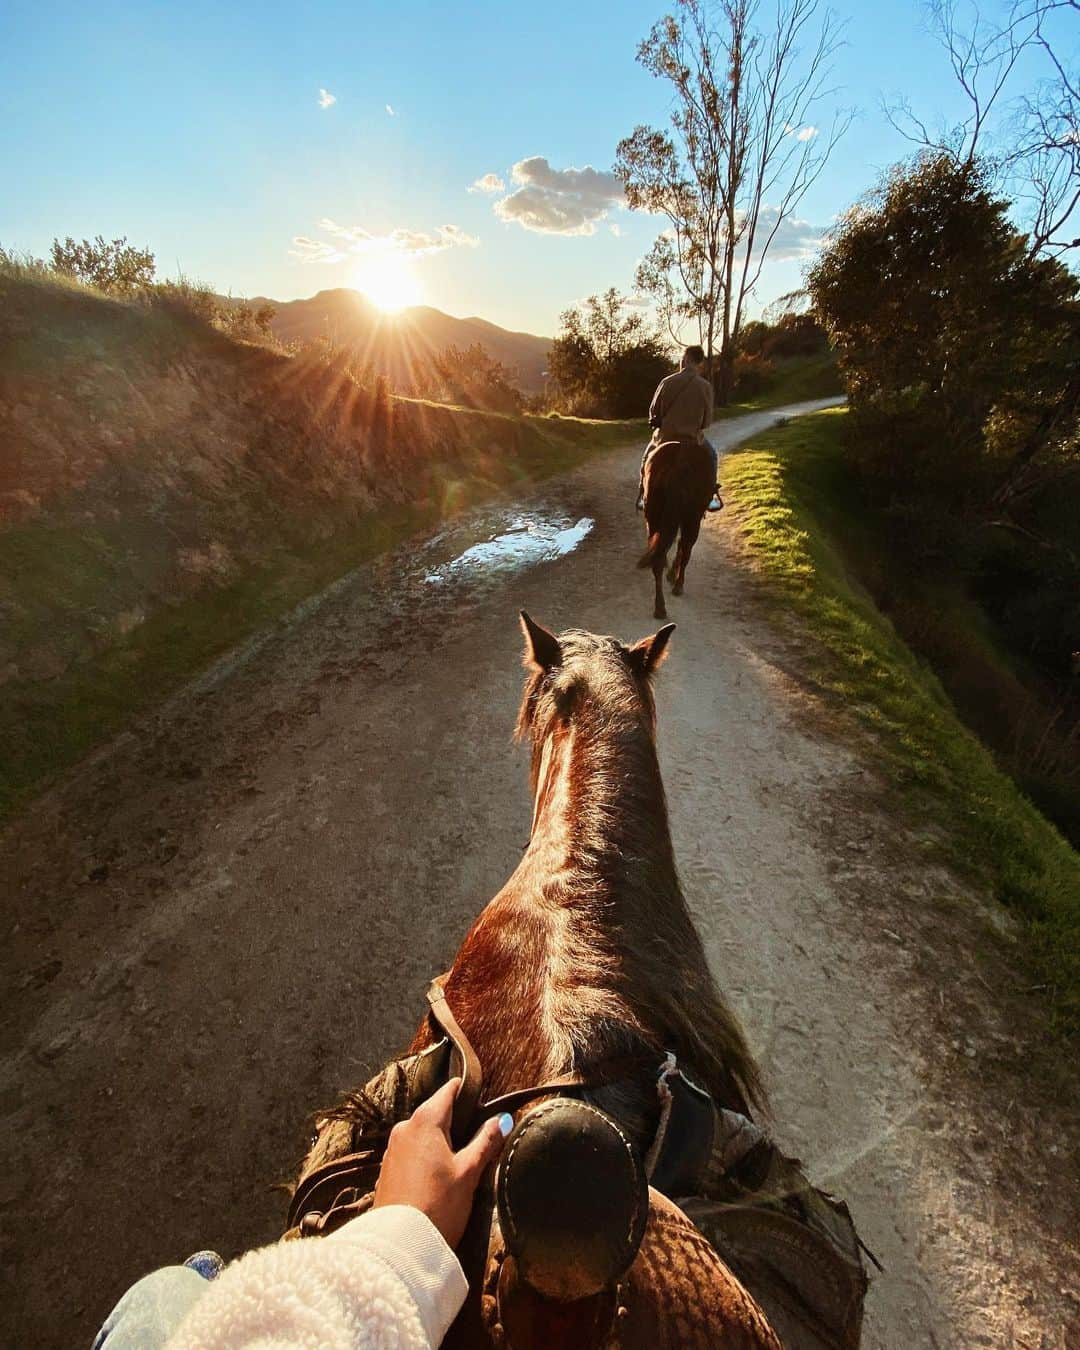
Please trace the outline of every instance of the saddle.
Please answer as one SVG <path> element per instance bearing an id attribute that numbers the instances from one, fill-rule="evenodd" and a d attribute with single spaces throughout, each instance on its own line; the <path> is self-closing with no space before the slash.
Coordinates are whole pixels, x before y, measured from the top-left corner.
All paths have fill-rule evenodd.
<path id="1" fill-rule="evenodd" d="M 292 1196 L 286 1240 L 324 1235 L 371 1206 L 389 1125 L 406 1117 L 450 1076 L 462 1076 L 451 1133 L 460 1148 L 483 1118 L 543 1097 L 522 1116 L 507 1140 L 495 1176 L 481 1185 L 458 1255 L 465 1270 L 474 1274 L 468 1299 L 444 1342 L 449 1348 L 497 1345 L 523 1350 L 560 1343 L 583 1347 L 794 1347 L 807 1350 L 854 1350 L 859 1345 L 863 1302 L 868 1283 L 859 1240 L 846 1206 L 811 1186 L 797 1161 L 786 1157 L 748 1117 L 718 1107 L 669 1054 L 654 1070 L 660 1122 L 643 1157 L 619 1122 L 597 1105 L 612 1078 L 600 1084 L 573 1073 L 481 1104 L 481 1065 L 435 981 L 428 995 L 433 1028 L 442 1033 L 432 1047 L 388 1064 L 364 1089 L 372 1124 L 335 1121 L 322 1131 L 310 1167 Z"/>

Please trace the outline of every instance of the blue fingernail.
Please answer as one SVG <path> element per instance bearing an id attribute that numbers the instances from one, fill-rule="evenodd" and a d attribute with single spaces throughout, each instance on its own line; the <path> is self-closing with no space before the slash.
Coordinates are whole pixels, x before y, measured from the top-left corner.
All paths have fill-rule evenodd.
<path id="1" fill-rule="evenodd" d="M 508 1113 L 503 1113 L 498 1120 L 499 1130 L 504 1138 L 508 1136 L 512 1131 L 514 1127 L 514 1121 L 512 1116 Z"/>

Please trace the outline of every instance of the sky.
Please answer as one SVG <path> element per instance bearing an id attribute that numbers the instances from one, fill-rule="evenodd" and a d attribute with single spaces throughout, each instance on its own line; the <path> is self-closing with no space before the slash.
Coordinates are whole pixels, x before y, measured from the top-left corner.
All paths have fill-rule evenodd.
<path id="1" fill-rule="evenodd" d="M 223 293 L 293 299 L 335 286 L 358 285 L 387 303 L 421 302 L 459 316 L 476 315 L 509 328 L 551 335 L 563 309 L 611 286 L 630 292 L 635 268 L 664 222 L 626 209 L 612 189 L 610 173 L 617 143 L 639 123 L 664 124 L 669 110 L 666 90 L 635 63 L 636 46 L 665 8 L 662 0 L 548 0 L 544 7 L 485 3 L 258 3 L 59 3 L 6 0 L 0 12 L 0 175 L 0 245 L 45 256 L 53 236 L 124 236 L 156 253 L 160 274 L 201 280 Z M 846 42 L 834 62 L 836 93 L 815 118 L 824 129 L 836 107 L 854 108 L 857 116 L 819 181 L 803 201 L 787 255 L 767 264 L 756 298 L 758 307 L 799 285 L 807 253 L 822 230 L 911 149 L 885 118 L 881 102 L 903 95 L 930 120 L 955 118 L 962 106 L 943 54 L 925 29 L 920 0 L 837 0 Z"/>

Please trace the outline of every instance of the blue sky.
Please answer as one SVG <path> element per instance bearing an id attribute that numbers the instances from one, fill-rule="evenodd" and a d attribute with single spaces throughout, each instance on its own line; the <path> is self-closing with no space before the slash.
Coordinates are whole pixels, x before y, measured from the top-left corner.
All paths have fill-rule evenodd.
<path id="1" fill-rule="evenodd" d="M 10 0 L 0 8 L 0 116 L 8 132 L 0 145 L 0 243 L 44 255 L 53 235 L 124 235 L 155 250 L 162 273 L 181 271 L 222 291 L 289 299 L 355 280 L 357 265 L 373 268 L 371 256 L 330 262 L 303 260 L 296 252 L 333 257 L 353 242 L 318 225 L 325 220 L 380 236 L 407 231 L 409 248 L 432 248 L 410 260 L 420 299 L 456 315 L 476 314 L 508 327 L 552 334 L 562 308 L 610 285 L 629 290 L 635 265 L 659 230 L 658 221 L 614 207 L 591 234 L 543 233 L 497 215 L 494 204 L 513 193 L 512 165 L 533 160 L 528 177 L 539 196 L 569 168 L 609 171 L 617 141 L 639 122 L 662 122 L 667 111 L 664 90 L 635 64 L 635 46 L 664 8 L 662 0 L 560 0 L 518 10 L 503 3 L 432 4 L 310 3 L 34 3 Z M 960 106 L 942 54 L 924 30 L 917 0 L 844 1 L 833 6 L 848 28 L 836 65 L 837 100 L 860 114 L 799 213 L 813 225 L 826 225 L 908 149 L 880 112 L 881 98 L 901 92 L 930 117 L 954 115 Z M 758 293 L 762 303 L 798 284 L 801 262 L 770 265 Z M 495 174 L 507 187 L 491 195 L 467 190 L 485 174 Z M 322 89 L 336 101 L 320 107 Z"/>

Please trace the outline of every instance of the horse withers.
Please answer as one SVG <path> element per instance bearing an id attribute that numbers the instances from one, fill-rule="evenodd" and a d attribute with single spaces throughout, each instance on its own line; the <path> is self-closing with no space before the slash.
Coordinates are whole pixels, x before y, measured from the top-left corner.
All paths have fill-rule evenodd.
<path id="1" fill-rule="evenodd" d="M 459 1147 L 485 1118 L 510 1110 L 516 1121 L 495 1174 L 482 1183 L 459 1254 L 471 1291 L 444 1344 L 454 1347 L 702 1347 L 778 1348 L 778 1338 L 748 1283 L 780 1263 L 782 1298 L 797 1301 L 802 1288 L 815 1319 L 842 1329 L 836 1337 L 790 1343 L 849 1349 L 857 1344 L 863 1285 L 839 1278 L 792 1198 L 805 1181 L 751 1119 L 764 1098 L 758 1071 L 737 1020 L 718 992 L 679 885 L 655 743 L 654 674 L 666 655 L 673 625 L 633 645 L 574 629 L 556 637 L 523 614 L 527 676 L 516 731 L 530 745 L 533 819 L 530 841 L 510 879 L 474 921 L 447 974 L 431 984 L 428 1010 L 406 1054 L 320 1119 L 290 1207 L 288 1237 L 318 1236 L 368 1208 L 389 1130 L 450 1075 L 461 1076 L 452 1132 Z M 767 1183 L 772 1216 L 751 1201 Z M 692 1196 L 700 1219 L 689 1221 Z"/>
<path id="2" fill-rule="evenodd" d="M 662 443 L 647 456 L 644 471 L 644 509 L 649 545 L 637 564 L 641 568 L 652 568 L 655 585 L 654 618 L 667 618 L 662 579 L 669 549 L 678 536 L 678 548 L 668 576 L 675 596 L 683 594 L 686 568 L 700 531 L 701 522 L 715 489 L 715 475 L 712 455 L 707 447 L 694 440 L 675 440 Z"/>

